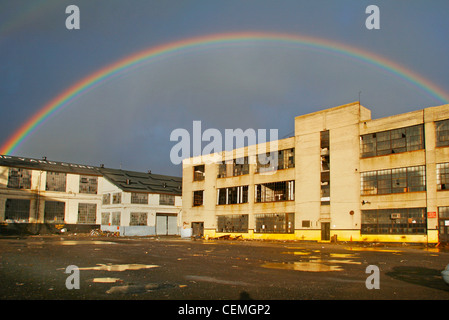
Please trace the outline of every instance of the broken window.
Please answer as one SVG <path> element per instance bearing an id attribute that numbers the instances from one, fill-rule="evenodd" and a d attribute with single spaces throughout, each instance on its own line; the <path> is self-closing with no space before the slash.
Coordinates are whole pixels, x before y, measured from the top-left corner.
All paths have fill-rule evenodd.
<path id="1" fill-rule="evenodd" d="M 294 200 L 294 191 L 295 181 L 283 181 L 281 182 L 275 182 L 255 185 L 255 196 L 256 202 L 264 202 L 281 201 L 285 201 Z"/>
<path id="2" fill-rule="evenodd" d="M 385 155 L 409 151 L 419 150 L 424 148 L 424 125 L 419 125 L 396 129 L 386 131 L 363 135 L 360 137 L 361 147 L 361 158 L 376 156 Z"/>
<path id="3" fill-rule="evenodd" d="M 24 189 L 31 189 L 31 170 L 18 168 L 9 168 L 8 183 L 7 187 L 9 188 Z"/>
<path id="4" fill-rule="evenodd" d="M 113 193 L 112 198 L 112 203 L 115 204 L 120 204 L 121 202 L 121 197 L 122 193 L 120 192 L 118 193 Z"/>
<path id="5" fill-rule="evenodd" d="M 248 215 L 219 215 L 221 216 L 217 216 L 217 232 L 248 232 Z"/>
<path id="6" fill-rule="evenodd" d="M 146 226 L 147 224 L 147 219 L 148 215 L 147 212 L 131 212 L 130 215 L 130 221 L 129 225 L 132 226 Z"/>
<path id="7" fill-rule="evenodd" d="M 64 223 L 65 211 L 65 202 L 57 201 L 45 201 L 44 216 L 44 222 L 47 223 Z"/>
<path id="8" fill-rule="evenodd" d="M 449 190 L 449 163 L 441 163 L 436 165 L 437 173 L 437 190 Z"/>
<path id="9" fill-rule="evenodd" d="M 97 194 L 98 183 L 98 179 L 96 176 L 92 176 L 80 175 L 79 190 L 80 193 L 93 194 Z"/>
<path id="10" fill-rule="evenodd" d="M 259 154 L 256 157 L 256 168 L 255 172 L 257 173 L 261 173 L 273 171 L 276 171 L 278 167 L 278 156 L 277 151 L 273 151 L 275 152 L 270 152 Z"/>
<path id="11" fill-rule="evenodd" d="M 203 205 L 203 190 L 198 190 L 200 191 L 194 191 L 193 194 L 193 206 L 199 206 Z"/>
<path id="12" fill-rule="evenodd" d="M 101 217 L 101 224 L 104 225 L 109 225 L 110 217 L 110 212 L 102 212 Z"/>
<path id="13" fill-rule="evenodd" d="M 256 214 L 255 217 L 256 227 L 254 231 L 258 233 L 294 233 L 294 213 L 273 213 L 269 214 Z"/>
<path id="14" fill-rule="evenodd" d="M 30 214 L 30 200 L 16 199 L 6 199 L 5 210 L 5 221 L 10 222 L 8 221 L 15 222 L 20 222 L 24 223 L 29 222 Z"/>
<path id="15" fill-rule="evenodd" d="M 131 195 L 131 203 L 134 204 L 148 204 L 148 193 L 144 193 L 132 192 Z"/>
<path id="16" fill-rule="evenodd" d="M 248 156 L 236 159 L 233 160 L 233 176 L 238 176 L 242 175 L 249 174 L 249 167 Z"/>
<path id="17" fill-rule="evenodd" d="M 166 194 L 160 194 L 159 201 L 159 205 L 167 205 L 174 206 L 175 204 L 175 197 L 174 195 Z"/>
<path id="18" fill-rule="evenodd" d="M 97 205 L 93 203 L 79 203 L 78 206 L 78 222 L 76 223 L 83 224 L 95 224 L 96 222 L 96 215 Z"/>
<path id="19" fill-rule="evenodd" d="M 230 204 L 236 204 L 247 203 L 248 201 L 248 186 L 236 186 L 238 187 L 221 188 L 217 189 L 217 204 L 219 205 Z"/>
<path id="20" fill-rule="evenodd" d="M 105 193 L 107 194 L 103 194 L 102 197 L 102 204 L 105 205 L 109 205 L 111 202 L 111 194 L 109 193 Z"/>
<path id="21" fill-rule="evenodd" d="M 361 195 L 374 195 L 422 191 L 426 190 L 426 178 L 425 166 L 415 166 L 411 167 L 388 169 L 361 173 Z"/>
<path id="22" fill-rule="evenodd" d="M 56 191 L 65 192 L 66 190 L 66 173 L 54 172 L 47 172 L 46 185 L 46 190 L 49 191 Z"/>
<path id="23" fill-rule="evenodd" d="M 447 120 L 439 121 L 435 123 L 436 129 L 436 146 L 438 147 L 445 146 L 449 146 L 449 119 Z"/>
<path id="24" fill-rule="evenodd" d="M 193 182 L 194 181 L 203 181 L 205 177 L 205 165 L 197 165 L 199 166 L 194 166 L 193 170 L 194 170 Z"/>
<path id="25" fill-rule="evenodd" d="M 329 130 L 325 130 L 320 132 L 320 148 L 321 166 L 320 183 L 321 187 L 320 195 L 321 205 L 330 205 L 330 143 Z"/>
<path id="26" fill-rule="evenodd" d="M 111 225 L 115 226 L 119 226 L 121 222 L 121 212 L 112 212 L 112 214 Z"/>
<path id="27" fill-rule="evenodd" d="M 362 210 L 362 219 L 361 234 L 425 234 L 427 230 L 426 208 L 403 208 L 399 209 L 389 209 L 367 210 Z"/>
<path id="28" fill-rule="evenodd" d="M 294 156 L 294 148 L 290 148 L 292 149 L 287 149 L 278 151 L 278 170 L 286 169 L 295 167 Z"/>

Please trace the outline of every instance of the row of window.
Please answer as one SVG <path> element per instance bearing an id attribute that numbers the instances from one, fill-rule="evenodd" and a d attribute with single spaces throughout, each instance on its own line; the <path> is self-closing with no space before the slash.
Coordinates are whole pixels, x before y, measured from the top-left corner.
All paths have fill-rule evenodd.
<path id="1" fill-rule="evenodd" d="M 22 199 L 7 199 L 5 206 L 5 221 L 16 222 L 29 222 L 30 214 L 30 200 Z M 64 223 L 65 213 L 65 203 L 58 201 L 45 201 L 44 212 L 44 223 Z M 78 212 L 77 223 L 82 224 L 96 224 L 96 217 L 97 205 L 90 203 L 78 203 Z"/>
<path id="2" fill-rule="evenodd" d="M 294 153 L 294 148 L 282 150 L 256 155 L 256 173 L 260 173 L 292 168 L 295 166 Z M 243 157 L 218 163 L 218 178 L 232 177 L 249 174 L 249 157 Z M 205 165 L 198 165 L 193 167 L 193 181 L 202 181 L 205 177 Z"/>
<path id="3" fill-rule="evenodd" d="M 117 193 L 107 193 L 103 194 L 102 199 L 102 204 L 107 205 L 111 204 L 111 197 L 112 199 L 112 204 L 122 204 L 122 192 Z M 145 193 L 131 192 L 131 204 L 148 204 L 149 200 L 149 194 Z M 159 194 L 159 205 L 166 205 L 175 206 L 175 195 L 165 194 Z"/>
<path id="4" fill-rule="evenodd" d="M 294 200 L 295 181 L 285 181 L 260 184 L 255 185 L 255 202 L 258 203 L 264 202 L 287 201 Z M 218 205 L 235 204 L 248 203 L 248 185 L 244 186 L 240 186 L 224 188 L 217 188 L 217 199 L 216 204 Z M 204 190 L 198 190 L 193 192 L 193 206 L 199 206 L 203 205 L 204 194 Z"/>
<path id="5" fill-rule="evenodd" d="M 7 188 L 23 189 L 31 189 L 31 170 L 27 169 L 17 168 L 9 168 L 8 181 Z M 67 174 L 58 172 L 47 172 L 46 187 L 46 191 L 53 191 L 66 192 L 66 178 Z M 79 192 L 89 194 L 97 194 L 98 184 L 98 179 L 96 176 L 92 176 L 80 175 L 79 182 Z"/>
<path id="6" fill-rule="evenodd" d="M 5 221 L 26 223 L 29 222 L 30 214 L 30 200 L 20 199 L 7 199 L 5 207 Z M 45 201 L 44 214 L 44 223 L 65 223 L 65 203 L 58 201 Z M 90 203 L 78 203 L 78 211 L 77 224 L 96 224 L 97 205 Z M 121 212 L 102 212 L 101 217 L 101 224 L 119 226 L 121 221 Z M 148 212 L 131 212 L 129 225 L 132 226 L 147 225 Z"/>
<path id="7" fill-rule="evenodd" d="M 426 169 L 424 165 L 418 166 L 379 170 L 361 173 L 361 195 L 376 195 L 411 192 L 422 191 L 426 191 Z M 436 164 L 437 186 L 437 190 L 449 190 L 449 163 Z"/>
<path id="8" fill-rule="evenodd" d="M 255 223 L 254 233 L 294 233 L 294 213 L 271 213 L 269 214 L 258 214 L 254 215 Z M 239 232 L 248 233 L 248 220 L 250 215 L 244 214 L 242 215 L 223 215 L 217 216 L 217 232 Z"/>
<path id="9" fill-rule="evenodd" d="M 425 145 L 424 128 L 424 124 L 418 125 L 379 132 L 363 135 L 360 137 L 361 147 L 361 158 L 376 156 L 385 155 L 409 151 L 419 150 L 424 149 Z M 435 122 L 435 129 L 436 147 L 449 146 L 449 119 Z"/>

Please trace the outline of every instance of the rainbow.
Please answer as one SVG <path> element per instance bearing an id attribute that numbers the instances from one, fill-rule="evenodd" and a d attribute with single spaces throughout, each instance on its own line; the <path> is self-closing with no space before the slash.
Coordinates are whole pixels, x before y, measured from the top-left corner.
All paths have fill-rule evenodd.
<path id="1" fill-rule="evenodd" d="M 191 49 L 197 50 L 205 48 L 250 42 L 258 42 L 278 44 L 296 44 L 308 48 L 320 50 L 339 55 L 343 55 L 382 69 L 408 82 L 445 103 L 449 102 L 449 94 L 427 79 L 393 61 L 367 51 L 330 40 L 293 34 L 258 32 L 239 32 L 237 33 L 223 33 L 189 38 L 152 47 L 132 54 L 92 73 L 68 88 L 56 96 L 33 115 L 4 142 L 0 149 L 0 154 L 13 154 L 27 138 L 31 136 L 42 124 L 54 114 L 68 105 L 83 94 L 108 80 L 125 72 L 138 67 L 154 58 L 172 54 L 176 54 Z"/>

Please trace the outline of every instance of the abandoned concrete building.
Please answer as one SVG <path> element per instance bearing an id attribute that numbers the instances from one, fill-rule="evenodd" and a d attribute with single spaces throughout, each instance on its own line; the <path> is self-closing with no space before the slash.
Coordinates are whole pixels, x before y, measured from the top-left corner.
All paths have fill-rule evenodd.
<path id="1" fill-rule="evenodd" d="M 121 235 L 156 235 L 179 234 L 181 218 L 181 178 L 156 174 L 113 169 L 46 160 L 2 155 L 0 159 L 0 233 L 17 232 L 50 233 L 62 230 L 69 232 L 88 232 L 94 229 L 100 229 L 104 231 L 117 232 Z"/>
<path id="2" fill-rule="evenodd" d="M 206 161 L 204 155 L 183 160 L 183 186 L 182 191 L 183 227 L 190 230 L 192 234 L 213 237 L 228 235 L 252 239 L 278 239 L 328 241 L 335 238 L 342 241 L 362 241 L 427 243 L 448 242 L 449 233 L 449 104 L 373 120 L 370 111 L 357 102 L 295 117 L 295 136 L 271 142 L 217 153 L 221 161 Z M 274 156 L 278 158 L 276 162 L 258 160 Z"/>

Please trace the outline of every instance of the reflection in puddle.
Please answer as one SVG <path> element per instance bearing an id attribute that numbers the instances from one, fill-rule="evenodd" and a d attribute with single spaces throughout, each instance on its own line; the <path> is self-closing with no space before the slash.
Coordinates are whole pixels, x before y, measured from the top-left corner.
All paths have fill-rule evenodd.
<path id="1" fill-rule="evenodd" d="M 114 283 L 120 281 L 120 279 L 118 278 L 113 278 L 108 277 L 104 278 L 94 278 L 92 281 L 92 282 L 97 283 Z"/>
<path id="2" fill-rule="evenodd" d="M 360 247 L 347 247 L 346 250 L 355 251 L 366 251 L 383 252 L 399 253 L 403 252 L 399 250 L 388 249 L 384 249 L 372 247 L 366 247 L 368 248 Z"/>
<path id="3" fill-rule="evenodd" d="M 112 271 L 118 271 L 135 270 L 146 269 L 159 267 L 158 265 L 154 265 L 134 264 L 127 264 L 107 265 L 101 264 L 94 267 L 83 267 L 78 269 L 81 270 L 91 270 Z"/>
<path id="4" fill-rule="evenodd" d="M 102 241 L 84 240 L 76 240 L 78 241 L 70 240 L 66 240 L 68 241 L 63 241 L 55 242 L 56 244 L 65 245 L 71 245 L 90 244 L 99 245 L 104 244 L 117 244 L 114 242 Z"/>
<path id="5" fill-rule="evenodd" d="M 311 272 L 321 272 L 340 271 L 344 270 L 340 266 L 334 265 L 329 265 L 316 261 L 309 262 L 304 262 L 282 263 L 267 263 L 261 266 L 267 268 L 278 269 L 291 270 Z"/>
<path id="6" fill-rule="evenodd" d="M 299 255 L 309 255 L 312 253 L 310 252 L 299 251 L 295 251 L 293 252 L 282 252 L 282 254 L 286 254 Z"/>

